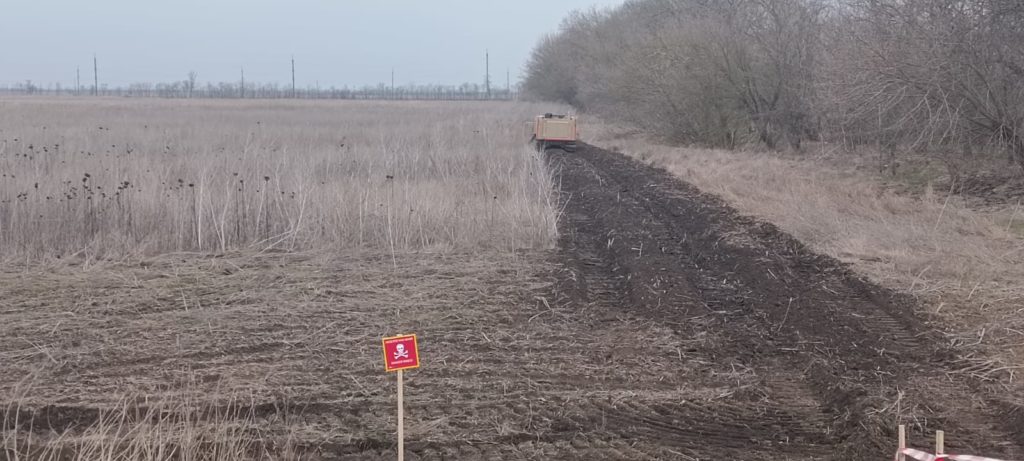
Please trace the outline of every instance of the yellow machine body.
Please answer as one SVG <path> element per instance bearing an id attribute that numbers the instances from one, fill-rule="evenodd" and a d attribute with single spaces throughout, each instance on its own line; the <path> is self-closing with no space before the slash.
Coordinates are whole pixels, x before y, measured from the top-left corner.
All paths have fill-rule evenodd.
<path id="1" fill-rule="evenodd" d="M 532 138 L 537 145 L 538 149 L 543 150 L 547 148 L 561 148 L 568 151 L 572 151 L 576 149 L 576 144 L 579 139 L 579 133 L 576 116 L 566 115 L 545 114 L 534 118 Z"/>

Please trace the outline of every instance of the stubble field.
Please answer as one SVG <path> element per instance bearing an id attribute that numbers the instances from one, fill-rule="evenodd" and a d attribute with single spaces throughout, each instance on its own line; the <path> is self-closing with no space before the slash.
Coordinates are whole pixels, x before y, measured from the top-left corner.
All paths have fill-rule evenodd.
<path id="1" fill-rule="evenodd" d="M 483 338 L 507 312 L 537 303 L 530 294 L 548 264 L 541 256 L 555 244 L 556 210 L 550 180 L 540 156 L 525 144 L 523 120 L 545 108 L 529 104 L 348 102 L 344 103 L 34 99 L 0 100 L 0 301 L 4 454 L 12 459 L 208 459 L 289 458 L 327 452 L 393 451 L 393 384 L 380 368 L 379 337 L 411 330 L 422 335 L 427 368 L 409 380 L 411 406 L 420 399 L 455 398 L 451 395 L 418 395 L 413 391 L 439 367 L 473 370 L 480 357 L 453 352 Z M 296 423 L 287 417 L 329 415 L 323 421 Z M 418 432 L 413 419 L 410 435 L 445 432 L 443 425 Z"/>

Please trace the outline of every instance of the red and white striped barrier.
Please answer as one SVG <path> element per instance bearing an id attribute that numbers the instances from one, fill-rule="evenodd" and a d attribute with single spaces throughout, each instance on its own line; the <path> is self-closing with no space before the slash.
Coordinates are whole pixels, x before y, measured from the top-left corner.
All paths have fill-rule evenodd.
<path id="1" fill-rule="evenodd" d="M 941 430 L 935 431 L 935 450 L 937 454 L 933 454 L 919 450 L 907 447 L 907 436 L 906 425 L 900 424 L 898 427 L 898 449 L 895 457 L 895 461 L 904 461 L 908 458 L 920 461 L 1005 461 L 998 459 L 978 456 L 968 455 L 945 454 L 945 432 Z"/>
<path id="2" fill-rule="evenodd" d="M 897 461 L 898 461 L 901 454 L 919 461 L 1006 461 L 993 458 L 984 457 L 969 455 L 960 455 L 950 454 L 934 455 L 920 450 L 909 448 L 899 450 L 896 456 Z"/>
<path id="3" fill-rule="evenodd" d="M 982 457 L 978 456 L 968 455 L 945 455 L 938 459 L 947 459 L 955 461 L 1002 461 L 992 458 Z"/>
<path id="4" fill-rule="evenodd" d="M 903 448 L 898 451 L 895 458 L 895 461 L 900 461 L 900 454 L 908 456 L 919 461 L 936 461 L 936 456 L 922 451 L 910 448 Z"/>
<path id="5" fill-rule="evenodd" d="M 1003 461 L 996 459 L 992 458 L 969 455 L 943 455 L 937 458 L 938 460 L 942 460 L 946 459 L 956 461 Z"/>

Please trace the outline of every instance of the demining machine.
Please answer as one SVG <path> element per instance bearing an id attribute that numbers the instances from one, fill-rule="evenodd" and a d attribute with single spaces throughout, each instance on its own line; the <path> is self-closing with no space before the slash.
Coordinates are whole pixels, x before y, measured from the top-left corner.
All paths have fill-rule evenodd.
<path id="1" fill-rule="evenodd" d="M 536 117 L 532 125 L 532 141 L 538 150 L 542 152 L 549 148 L 558 148 L 572 153 L 576 150 L 579 134 L 576 117 L 571 115 L 561 115 L 548 113 Z"/>

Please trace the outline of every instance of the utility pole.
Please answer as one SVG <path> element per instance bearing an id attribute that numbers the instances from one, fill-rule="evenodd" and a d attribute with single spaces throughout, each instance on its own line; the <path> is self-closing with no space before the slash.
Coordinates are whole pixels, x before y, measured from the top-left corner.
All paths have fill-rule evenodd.
<path id="1" fill-rule="evenodd" d="M 80 80 L 80 66 L 76 66 L 76 96 L 80 96 L 81 85 Z"/>
<path id="2" fill-rule="evenodd" d="M 93 93 L 94 97 L 99 95 L 98 88 L 98 64 L 96 55 L 94 53 L 94 89 Z"/>
<path id="3" fill-rule="evenodd" d="M 241 67 L 241 77 L 240 92 L 240 96 L 243 100 L 245 97 L 245 84 L 244 71 L 244 67 Z"/>
<path id="4" fill-rule="evenodd" d="M 489 62 L 489 50 L 485 50 L 485 67 L 486 71 L 485 76 L 485 87 L 488 99 L 490 99 L 491 93 L 490 85 Z"/>
<path id="5" fill-rule="evenodd" d="M 292 98 L 294 99 L 296 96 L 295 70 L 295 63 L 294 56 L 292 56 L 291 61 L 292 83 Z"/>

